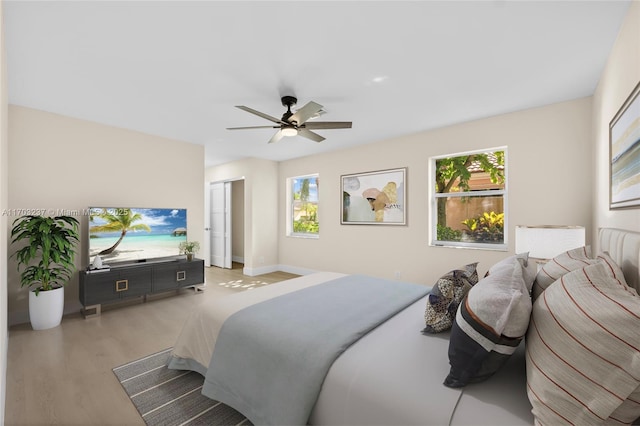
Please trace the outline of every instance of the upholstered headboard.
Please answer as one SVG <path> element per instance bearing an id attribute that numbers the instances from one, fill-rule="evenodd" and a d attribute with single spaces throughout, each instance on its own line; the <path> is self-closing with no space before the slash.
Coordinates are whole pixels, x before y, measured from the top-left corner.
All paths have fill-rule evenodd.
<path id="1" fill-rule="evenodd" d="M 611 228 L 601 228 L 599 231 L 599 250 L 608 252 L 609 254 L 621 268 L 628 284 L 640 292 L 640 272 L 639 268 L 640 260 L 640 232 Z"/>

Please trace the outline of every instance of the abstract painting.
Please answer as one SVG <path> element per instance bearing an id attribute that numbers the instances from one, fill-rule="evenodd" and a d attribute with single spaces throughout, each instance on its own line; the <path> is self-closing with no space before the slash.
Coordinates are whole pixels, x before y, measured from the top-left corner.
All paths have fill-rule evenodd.
<path id="1" fill-rule="evenodd" d="M 406 168 L 392 169 L 345 175 L 341 175 L 342 199 L 342 209 L 341 224 L 393 225 L 406 225 Z"/>
<path id="2" fill-rule="evenodd" d="M 640 91 L 640 82 L 635 88 L 610 123 L 610 209 L 628 208 L 640 206 L 640 99 L 638 95 Z"/>

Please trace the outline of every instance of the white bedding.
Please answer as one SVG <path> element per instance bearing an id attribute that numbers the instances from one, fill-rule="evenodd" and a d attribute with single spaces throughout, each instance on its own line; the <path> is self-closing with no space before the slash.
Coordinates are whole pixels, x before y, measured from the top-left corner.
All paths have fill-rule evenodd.
<path id="1" fill-rule="evenodd" d="M 256 425 L 301 425 L 306 424 L 315 405 L 328 371 L 339 356 L 364 336 L 427 294 L 430 288 L 418 284 L 394 281 L 363 275 L 348 275 L 252 305 L 230 316 L 223 324 L 217 339 L 202 389 L 202 394 L 235 408 Z M 454 406 L 457 398 L 451 398 L 449 405 Z"/>
<path id="2" fill-rule="evenodd" d="M 325 425 L 533 425 L 533 418 L 526 392 L 526 381 L 523 351 L 521 347 L 497 374 L 484 382 L 466 386 L 464 390 L 447 388 L 442 383 L 450 368 L 447 355 L 449 332 L 425 336 L 419 332 L 424 326 L 423 314 L 427 298 L 418 301 L 361 339 L 338 358 L 329 371 L 310 420 L 310 424 Z"/>
<path id="3" fill-rule="evenodd" d="M 525 388 L 524 366 L 523 357 L 514 357 L 503 371 L 487 382 L 461 389 L 449 388 L 441 384 L 449 371 L 448 356 L 448 333 L 425 336 L 419 332 L 424 326 L 423 314 L 426 303 L 425 299 L 422 298 L 362 338 L 348 349 L 336 360 L 326 376 L 316 405 L 309 420 L 310 424 L 343 425 L 439 425 L 447 424 L 466 425 L 488 424 L 499 425 L 533 424 Z M 230 315 L 252 304 L 303 288 L 309 287 L 344 276 L 340 273 L 320 272 L 253 290 L 222 297 L 207 293 L 199 309 L 193 313 L 187 321 L 174 347 L 170 367 L 178 369 L 190 369 L 205 375 L 221 325 Z"/>
<path id="4" fill-rule="evenodd" d="M 210 362 L 217 337 L 224 322 L 229 316 L 242 309 L 258 302 L 266 300 L 300 289 L 309 287 L 344 276 L 345 274 L 330 272 L 320 272 L 271 285 L 223 297 L 206 292 L 199 308 L 186 321 L 173 349 L 170 368 L 181 368 L 194 370 L 204 375 Z"/>

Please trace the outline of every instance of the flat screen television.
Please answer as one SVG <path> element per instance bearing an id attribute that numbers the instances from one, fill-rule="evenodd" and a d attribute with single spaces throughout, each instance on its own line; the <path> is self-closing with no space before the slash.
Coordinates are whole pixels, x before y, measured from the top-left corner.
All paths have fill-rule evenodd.
<path id="1" fill-rule="evenodd" d="M 93 264 L 96 255 L 100 255 L 103 264 L 112 265 L 127 263 L 145 262 L 150 260 L 175 257 L 180 255 L 179 244 L 187 240 L 187 210 L 178 208 L 140 208 L 118 207 L 89 207 L 88 236 L 89 263 Z"/>

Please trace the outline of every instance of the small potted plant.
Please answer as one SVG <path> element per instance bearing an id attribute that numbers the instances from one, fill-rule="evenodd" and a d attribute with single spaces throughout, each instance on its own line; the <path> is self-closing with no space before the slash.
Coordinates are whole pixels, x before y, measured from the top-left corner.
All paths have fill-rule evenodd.
<path id="1" fill-rule="evenodd" d="M 179 244 L 180 255 L 181 254 L 185 254 L 188 261 L 192 261 L 194 254 L 195 254 L 199 251 L 200 247 L 199 242 L 195 241 L 184 241 Z"/>
<path id="2" fill-rule="evenodd" d="M 76 252 L 76 247 L 79 241 L 78 220 L 70 216 L 61 216 L 51 217 L 28 215 L 15 219 L 11 232 L 12 244 L 20 242 L 27 243 L 12 254 L 17 260 L 21 286 L 31 288 L 29 295 L 29 313 L 31 325 L 34 330 L 42 330 L 55 327 L 61 323 L 64 307 L 64 286 L 71 278 L 75 270 L 74 260 Z"/>

